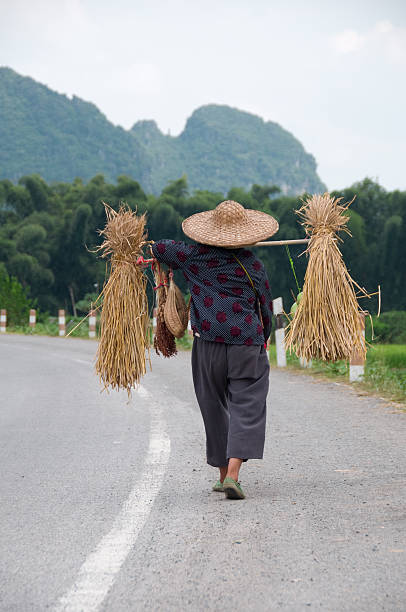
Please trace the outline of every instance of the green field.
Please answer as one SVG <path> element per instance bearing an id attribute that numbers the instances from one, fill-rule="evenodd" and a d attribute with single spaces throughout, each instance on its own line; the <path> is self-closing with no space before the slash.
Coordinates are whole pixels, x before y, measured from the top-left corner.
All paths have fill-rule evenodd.
<path id="1" fill-rule="evenodd" d="M 406 345 L 399 345 L 376 345 L 369 349 L 367 357 L 367 363 L 365 377 L 366 384 L 377 391 L 381 391 L 399 401 L 406 402 Z"/>
<path id="2" fill-rule="evenodd" d="M 406 344 L 378 344 L 373 346 L 368 350 L 367 359 L 367 363 L 370 367 L 374 364 L 380 363 L 392 369 L 399 369 L 406 373 Z"/>

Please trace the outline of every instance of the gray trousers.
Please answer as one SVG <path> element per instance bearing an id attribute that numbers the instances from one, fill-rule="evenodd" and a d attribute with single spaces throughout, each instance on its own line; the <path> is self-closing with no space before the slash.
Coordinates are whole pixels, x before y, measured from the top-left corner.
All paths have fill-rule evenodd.
<path id="1" fill-rule="evenodd" d="M 240 458 L 244 460 L 263 457 L 266 420 L 266 401 L 269 385 L 269 364 L 266 351 L 263 346 L 230 345 L 207 341 L 195 337 L 192 352 L 192 372 L 195 391 L 202 415 L 206 432 L 207 463 L 216 467 L 226 466 L 230 457 Z"/>

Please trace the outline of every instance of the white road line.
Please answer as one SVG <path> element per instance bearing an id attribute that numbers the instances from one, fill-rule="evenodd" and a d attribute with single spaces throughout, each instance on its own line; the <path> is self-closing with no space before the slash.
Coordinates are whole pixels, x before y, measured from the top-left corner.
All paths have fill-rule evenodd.
<path id="1" fill-rule="evenodd" d="M 150 398 L 150 394 L 147 390 L 146 388 L 141 385 L 139 385 L 137 389 L 137 393 L 143 398 L 148 399 Z"/>
<path id="2" fill-rule="evenodd" d="M 55 609 L 56 612 L 94 612 L 99 608 L 108 593 L 147 519 L 151 510 L 155 499 L 161 488 L 170 454 L 170 440 L 166 432 L 159 402 L 154 402 L 150 394 L 141 384 L 137 391 L 142 397 L 148 399 L 151 416 L 150 436 L 149 445 L 142 474 L 116 518 L 112 528 L 102 539 L 96 548 L 87 558 L 81 567 L 76 581 L 68 592 L 61 597 Z"/>
<path id="3" fill-rule="evenodd" d="M 78 363 L 80 363 L 89 365 L 93 365 L 94 364 L 90 361 L 85 360 L 76 358 L 72 359 L 72 360 Z"/>

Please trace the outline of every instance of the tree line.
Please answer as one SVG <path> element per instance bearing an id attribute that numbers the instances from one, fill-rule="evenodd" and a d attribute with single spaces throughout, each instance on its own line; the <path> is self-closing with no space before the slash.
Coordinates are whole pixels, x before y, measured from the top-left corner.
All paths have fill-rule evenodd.
<path id="1" fill-rule="evenodd" d="M 0 180 L 0 275 L 16 278 L 25 290 L 28 299 L 43 311 L 54 313 L 61 307 L 74 314 L 76 309 L 86 310 L 87 301 L 101 290 L 106 276 L 106 263 L 92 252 L 101 241 L 98 232 L 105 224 L 104 201 L 116 208 L 123 201 L 140 213 L 147 212 L 147 225 L 150 239 L 171 238 L 177 240 L 187 240 L 181 230 L 181 221 L 191 214 L 213 208 L 225 198 L 237 200 L 246 207 L 270 213 L 279 221 L 280 229 L 275 238 L 294 239 L 305 237 L 294 211 L 302 205 L 299 197 L 284 196 L 276 185 L 254 185 L 248 190 L 232 187 L 227 194 L 204 191 L 189 192 L 186 177 L 171 181 L 158 196 L 145 193 L 138 182 L 126 176 L 118 177 L 116 184 L 107 183 L 101 174 L 86 183 L 79 178 L 70 183 L 47 183 L 38 175 L 23 176 L 16 185 L 8 180 Z M 383 310 L 404 310 L 406 303 L 406 192 L 397 191 L 389 192 L 369 178 L 333 194 L 347 201 L 356 196 L 349 210 L 349 228 L 353 237 L 342 236 L 341 249 L 348 269 L 358 284 L 373 292 L 381 285 Z M 275 297 L 282 295 L 287 310 L 297 289 L 285 247 L 257 247 L 258 256 L 264 261 Z M 290 249 L 298 281 L 302 286 L 307 262 L 301 245 Z M 372 312 L 376 312 L 377 305 L 374 299 L 363 302 L 363 306 Z M 182 289 L 187 290 L 180 274 L 177 280 Z"/>

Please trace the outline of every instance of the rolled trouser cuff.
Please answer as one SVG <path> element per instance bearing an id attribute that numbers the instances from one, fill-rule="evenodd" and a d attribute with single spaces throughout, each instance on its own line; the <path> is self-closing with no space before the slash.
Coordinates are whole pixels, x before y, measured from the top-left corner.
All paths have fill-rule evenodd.
<path id="1" fill-rule="evenodd" d="M 264 450 L 265 436 L 261 439 L 254 441 L 251 439 L 247 440 L 243 440 L 236 437 L 230 436 L 228 441 L 227 450 L 227 458 L 240 458 L 244 460 L 253 459 L 262 459 Z"/>
<path id="2" fill-rule="evenodd" d="M 227 467 L 228 465 L 228 460 L 224 458 L 225 459 L 220 459 L 211 457 L 207 457 L 207 464 L 213 467 L 221 468 L 222 467 Z"/>

